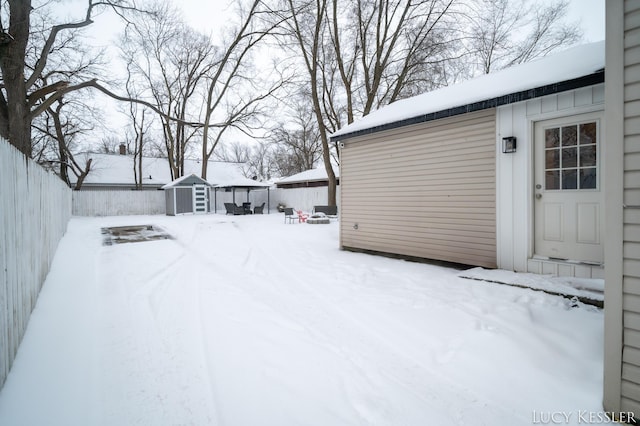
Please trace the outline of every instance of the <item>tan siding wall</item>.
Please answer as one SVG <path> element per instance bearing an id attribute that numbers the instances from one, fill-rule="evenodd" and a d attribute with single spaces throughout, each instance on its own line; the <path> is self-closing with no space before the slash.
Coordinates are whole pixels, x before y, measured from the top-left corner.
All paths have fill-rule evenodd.
<path id="1" fill-rule="evenodd" d="M 347 140 L 341 156 L 341 246 L 348 248 L 361 249 L 423 258 L 490 267 L 496 267 L 496 236 L 495 213 L 496 198 L 495 157 L 495 109 L 479 112 L 386 131 Z"/>
<path id="2" fill-rule="evenodd" d="M 622 269 L 623 287 L 623 331 L 621 403 L 621 409 L 636 412 L 637 417 L 640 413 L 640 184 L 640 46 L 640 2 L 627 2 L 625 9 L 625 29 L 624 80 L 625 88 L 624 111 L 624 156 L 623 197 L 625 208 L 623 218 L 623 265 Z"/>

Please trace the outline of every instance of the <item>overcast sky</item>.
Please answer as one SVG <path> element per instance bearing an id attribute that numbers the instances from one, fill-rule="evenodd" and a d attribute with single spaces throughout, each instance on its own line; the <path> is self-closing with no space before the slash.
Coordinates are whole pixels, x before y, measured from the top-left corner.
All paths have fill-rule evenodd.
<path id="1" fill-rule="evenodd" d="M 228 17 L 234 11 L 236 0 L 173 0 L 178 7 L 182 9 L 185 19 L 191 26 L 200 31 L 215 36 L 221 33 L 221 28 L 229 21 Z M 591 42 L 605 39 L 605 0 L 570 0 L 570 10 L 568 20 L 572 22 L 579 22 L 584 34 L 584 42 Z M 94 24 L 90 26 L 89 33 L 97 45 L 106 46 L 113 56 L 117 56 L 117 35 L 124 28 L 118 19 L 110 14 L 105 14 L 94 18 Z M 62 0 L 59 9 L 60 16 L 80 20 L 86 10 L 86 0 Z M 114 110 L 109 115 L 115 114 L 111 122 L 121 121 Z M 537 3 L 549 0 L 528 0 Z"/>
<path id="2" fill-rule="evenodd" d="M 602 40 L 605 38 L 605 0 L 572 0 L 570 7 L 570 19 L 573 19 L 581 21 L 581 25 L 585 34 L 585 41 L 590 42 Z"/>
<path id="3" fill-rule="evenodd" d="M 176 5 L 183 10 L 185 19 L 195 28 L 206 33 L 216 34 L 220 32 L 220 27 L 226 23 L 225 16 L 233 10 L 236 1 L 220 0 L 174 0 Z M 584 32 L 586 42 L 602 40 L 605 36 L 605 0 L 570 0 L 570 21 L 579 21 Z M 113 41 L 114 33 L 114 21 L 101 16 L 96 19 L 92 31 L 98 38 L 102 38 L 105 43 Z M 61 7 L 63 15 L 71 14 L 81 18 L 86 0 L 65 0 Z M 538 2 L 541 0 L 528 0 L 534 2 Z"/>

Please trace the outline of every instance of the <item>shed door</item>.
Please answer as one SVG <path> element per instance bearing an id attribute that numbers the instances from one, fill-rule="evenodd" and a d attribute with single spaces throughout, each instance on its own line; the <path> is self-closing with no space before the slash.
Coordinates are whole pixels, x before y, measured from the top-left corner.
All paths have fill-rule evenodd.
<path id="1" fill-rule="evenodd" d="M 178 214 L 189 213 L 193 213 L 193 189 L 189 187 L 176 187 L 175 192 L 176 202 L 175 200 L 176 209 L 175 213 Z"/>
<path id="2" fill-rule="evenodd" d="M 193 186 L 193 210 L 194 214 L 198 214 L 207 213 L 208 210 L 207 207 L 208 202 L 207 197 L 207 185 L 197 184 Z"/>
<path id="3" fill-rule="evenodd" d="M 602 184 L 600 164 L 600 148 L 602 143 L 601 112 L 535 123 L 535 201 L 535 254 L 551 258 L 597 263 L 603 262 L 603 250 L 602 235 L 603 227 Z"/>

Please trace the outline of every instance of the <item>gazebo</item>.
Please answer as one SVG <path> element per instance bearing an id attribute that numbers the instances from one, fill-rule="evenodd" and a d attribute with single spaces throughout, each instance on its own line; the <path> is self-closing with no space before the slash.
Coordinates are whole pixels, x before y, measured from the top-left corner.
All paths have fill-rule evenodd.
<path id="1" fill-rule="evenodd" d="M 223 189 L 226 192 L 231 191 L 233 194 L 233 202 L 235 205 L 236 199 L 236 190 L 246 191 L 246 201 L 249 202 L 249 194 L 251 190 L 267 189 L 267 199 L 266 203 L 267 209 L 267 213 L 270 213 L 270 196 L 269 189 L 272 185 L 268 183 L 259 182 L 248 178 L 239 177 L 213 186 L 214 198 L 214 212 L 217 212 L 217 193 L 219 189 Z"/>

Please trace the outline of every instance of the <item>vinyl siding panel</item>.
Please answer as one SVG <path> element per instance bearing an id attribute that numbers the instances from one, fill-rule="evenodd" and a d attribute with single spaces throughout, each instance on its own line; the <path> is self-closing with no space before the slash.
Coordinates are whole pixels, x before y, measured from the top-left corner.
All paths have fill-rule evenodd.
<path id="1" fill-rule="evenodd" d="M 637 6 L 639 2 L 626 2 L 635 6 L 625 8 L 624 27 L 625 31 L 624 44 L 624 83 L 625 87 L 624 116 L 623 200 L 624 204 L 623 227 L 623 257 L 622 261 L 623 299 L 622 305 L 623 321 L 622 372 L 621 392 L 622 400 L 621 405 L 624 410 L 640 412 L 640 207 L 640 152 L 638 152 L 638 143 L 640 132 L 640 91 L 637 86 L 640 81 L 640 11 Z"/>
<path id="2" fill-rule="evenodd" d="M 496 267 L 495 205 L 496 201 L 495 154 L 495 109 L 478 112 L 385 131 L 346 140 L 341 155 L 341 246 L 345 248 L 489 267 Z"/>

